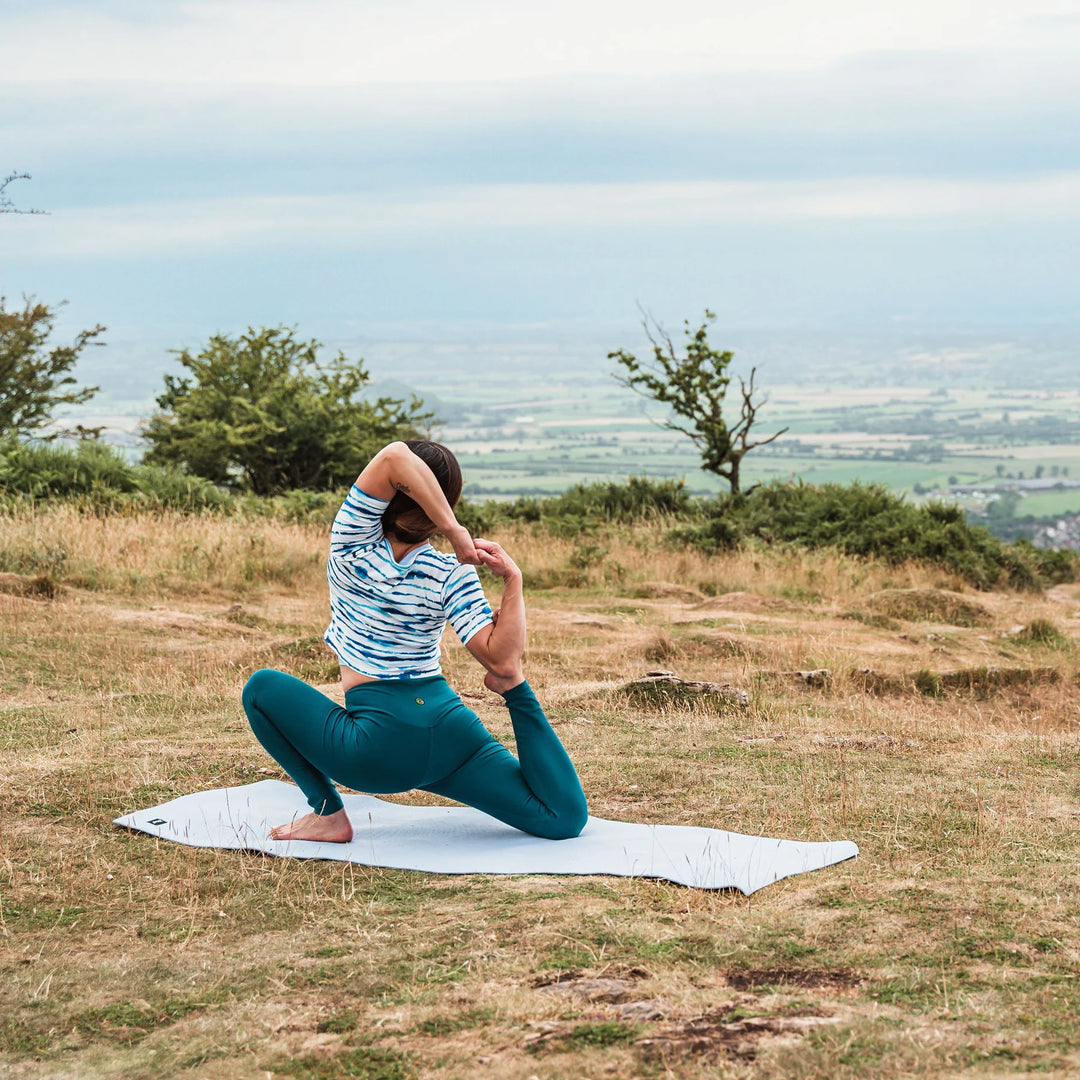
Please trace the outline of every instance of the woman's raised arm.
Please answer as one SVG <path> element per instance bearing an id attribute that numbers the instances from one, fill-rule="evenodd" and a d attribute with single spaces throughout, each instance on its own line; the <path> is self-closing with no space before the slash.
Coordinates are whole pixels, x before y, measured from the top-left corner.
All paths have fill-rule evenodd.
<path id="1" fill-rule="evenodd" d="M 366 493 L 378 499 L 390 500 L 398 491 L 416 502 L 436 527 L 451 542 L 459 562 L 479 565 L 480 559 L 468 530 L 459 524 L 435 476 L 427 464 L 403 442 L 393 442 L 384 447 L 368 464 L 357 479 L 357 485 Z"/>
<path id="2" fill-rule="evenodd" d="M 521 571 L 501 546 L 495 542 L 479 539 L 475 543 L 481 560 L 503 583 L 503 591 L 497 618 L 494 623 L 481 629 L 468 641 L 466 647 L 479 662 L 499 681 L 500 685 L 490 687 L 501 692 L 523 680 L 522 663 L 526 633 L 526 619 Z"/>

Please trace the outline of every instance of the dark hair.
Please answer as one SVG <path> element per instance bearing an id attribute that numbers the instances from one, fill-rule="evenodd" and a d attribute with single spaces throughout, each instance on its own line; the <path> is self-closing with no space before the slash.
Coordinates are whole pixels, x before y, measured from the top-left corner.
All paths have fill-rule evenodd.
<path id="1" fill-rule="evenodd" d="M 437 531 L 437 527 L 415 501 L 403 492 L 397 491 L 382 515 L 383 532 L 402 542 L 411 544 L 426 541 Z M 452 452 L 441 444 L 425 440 L 407 440 L 404 444 L 430 468 L 451 507 L 455 506 L 462 493 L 462 476 L 460 467 Z"/>

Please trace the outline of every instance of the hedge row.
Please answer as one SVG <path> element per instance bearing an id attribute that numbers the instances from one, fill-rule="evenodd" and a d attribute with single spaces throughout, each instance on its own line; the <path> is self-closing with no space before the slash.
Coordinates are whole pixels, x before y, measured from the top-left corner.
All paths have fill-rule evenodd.
<path id="1" fill-rule="evenodd" d="M 776 483 L 761 487 L 748 496 L 723 496 L 708 500 L 694 499 L 681 481 L 632 478 L 625 483 L 603 482 L 576 485 L 561 495 L 502 503 L 461 501 L 457 515 L 476 534 L 493 531 L 502 522 L 535 522 L 557 534 L 573 536 L 642 521 L 652 521 L 668 542 L 693 546 L 709 553 L 748 543 L 785 544 L 811 548 L 831 547 L 853 555 L 881 558 L 890 562 L 917 560 L 938 565 L 983 590 L 1003 585 L 1024 589 L 1080 579 L 1080 554 L 1072 551 L 1039 549 L 1024 540 L 1005 544 L 982 527 L 969 524 L 958 506 L 933 502 L 917 505 L 879 485 Z M 116 450 L 90 440 L 74 447 L 0 443 L 0 503 L 66 499 L 100 512 L 131 508 L 234 512 L 329 524 L 344 493 L 296 491 L 269 500 L 231 494 L 206 481 L 174 469 L 129 464 Z"/>

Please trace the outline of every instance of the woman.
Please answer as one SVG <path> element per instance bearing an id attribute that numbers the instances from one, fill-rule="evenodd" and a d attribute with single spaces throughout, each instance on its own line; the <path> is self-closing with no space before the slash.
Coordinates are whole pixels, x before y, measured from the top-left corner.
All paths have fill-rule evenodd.
<path id="1" fill-rule="evenodd" d="M 460 467 L 451 452 L 436 442 L 411 441 L 388 444 L 364 469 L 334 520 L 327 571 L 332 617 L 325 639 L 339 659 L 345 693 L 345 709 L 295 677 L 273 670 L 256 671 L 243 690 L 243 704 L 256 738 L 302 789 L 313 812 L 270 830 L 272 839 L 349 843 L 354 833 L 333 781 L 370 793 L 394 793 L 418 788 L 469 804 L 525 832 L 555 840 L 579 835 L 587 820 L 587 804 L 572 764 L 521 671 L 526 622 L 520 569 L 497 543 L 472 538 L 452 513 L 462 488 Z M 452 691 L 441 674 L 439 641 L 447 620 L 487 672 L 484 685 L 502 695 L 510 712 L 520 760 L 513 758 Z M 504 582 L 500 608 L 494 614 L 484 596 L 474 566 L 484 564 Z M 439 553 L 426 541 L 438 530 L 449 540 L 457 557 Z"/>

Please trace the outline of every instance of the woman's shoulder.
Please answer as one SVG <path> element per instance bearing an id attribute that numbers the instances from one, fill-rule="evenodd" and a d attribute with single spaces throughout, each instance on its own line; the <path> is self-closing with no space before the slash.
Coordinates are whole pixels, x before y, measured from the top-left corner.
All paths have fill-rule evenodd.
<path id="1" fill-rule="evenodd" d="M 357 509 L 361 509 L 381 514 L 389 504 L 389 500 L 379 498 L 362 489 L 358 483 L 353 483 L 342 506 Z"/>
<path id="2" fill-rule="evenodd" d="M 444 587 L 449 584 L 470 580 L 477 577 L 477 567 L 466 564 L 460 563 L 454 554 L 442 552 L 429 545 L 416 560 L 414 564 L 422 564 L 425 571 L 442 582 Z"/>
<path id="3" fill-rule="evenodd" d="M 362 546 L 376 544 L 383 538 L 382 515 L 389 502 L 375 497 L 354 484 L 350 490 L 335 517 L 331 531 L 331 546 Z"/>
<path id="4" fill-rule="evenodd" d="M 430 544 L 420 552 L 416 561 L 424 560 L 427 565 L 433 569 L 437 568 L 444 574 L 448 575 L 458 568 L 463 567 L 454 554 L 440 551 Z"/>

